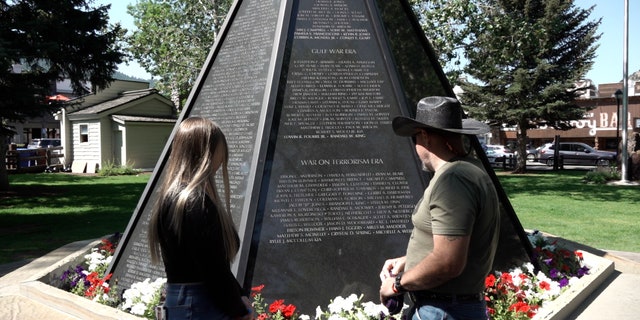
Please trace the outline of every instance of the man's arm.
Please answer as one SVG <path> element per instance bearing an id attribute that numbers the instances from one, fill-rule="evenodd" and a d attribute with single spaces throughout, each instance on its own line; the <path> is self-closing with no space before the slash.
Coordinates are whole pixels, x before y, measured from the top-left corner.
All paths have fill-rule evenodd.
<path id="1" fill-rule="evenodd" d="M 466 266 L 468 249 L 469 248 L 470 236 L 452 236 L 434 235 L 434 250 L 424 258 L 413 268 L 405 271 L 402 277 L 401 282 L 402 287 L 410 291 L 427 290 L 438 286 L 460 275 Z M 393 291 L 394 278 L 388 278 L 382 283 L 381 290 L 381 298 L 389 297 L 398 294 Z"/>

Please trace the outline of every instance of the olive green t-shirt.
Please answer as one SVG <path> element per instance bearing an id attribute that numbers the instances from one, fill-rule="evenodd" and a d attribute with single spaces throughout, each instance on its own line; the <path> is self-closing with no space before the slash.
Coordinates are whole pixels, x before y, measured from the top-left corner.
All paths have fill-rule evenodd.
<path id="1" fill-rule="evenodd" d="M 412 216 L 413 229 L 407 250 L 405 270 L 409 270 L 415 266 L 433 250 L 433 235 L 439 235 L 460 236 L 471 235 L 467 264 L 461 275 L 438 287 L 429 290 L 436 292 L 463 294 L 481 293 L 484 289 L 484 281 L 491 268 L 497 245 L 499 233 L 499 202 L 493 183 L 487 173 L 476 163 L 471 162 L 475 159 L 453 159 L 437 170 L 431 180 L 422 198 L 416 206 Z"/>

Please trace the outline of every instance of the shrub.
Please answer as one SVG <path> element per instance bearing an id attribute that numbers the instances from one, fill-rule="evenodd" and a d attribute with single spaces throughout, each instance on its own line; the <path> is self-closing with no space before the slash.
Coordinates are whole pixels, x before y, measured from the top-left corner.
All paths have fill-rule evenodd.
<path id="1" fill-rule="evenodd" d="M 135 175 L 141 172 L 140 170 L 134 169 L 132 165 L 128 164 L 124 166 L 117 165 L 112 162 L 105 162 L 102 166 L 98 172 L 98 175 L 103 176 L 129 175 Z"/>
<path id="2" fill-rule="evenodd" d="M 594 170 L 588 172 L 583 179 L 584 183 L 599 184 L 604 184 L 610 181 L 615 180 L 620 180 L 620 174 L 615 167 L 599 167 Z"/>

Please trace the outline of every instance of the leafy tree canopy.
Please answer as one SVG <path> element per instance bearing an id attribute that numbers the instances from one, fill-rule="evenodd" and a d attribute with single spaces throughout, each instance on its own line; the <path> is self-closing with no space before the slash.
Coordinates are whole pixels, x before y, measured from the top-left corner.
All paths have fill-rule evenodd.
<path id="1" fill-rule="evenodd" d="M 53 94 L 55 80 L 70 79 L 73 90 L 80 93 L 87 82 L 99 89 L 105 88 L 112 80 L 112 75 L 123 58 L 118 41 L 124 32 L 119 25 L 109 25 L 107 13 L 109 6 L 91 7 L 91 0 L 0 0 L 0 97 L 0 154 L 4 154 L 6 147 L 5 138 L 14 134 L 7 125 L 10 122 L 17 122 L 55 110 L 59 107 L 47 101 L 46 97 Z M 0 157 L 0 190 L 8 187 L 4 157 Z"/>
<path id="2" fill-rule="evenodd" d="M 159 78 L 157 88 L 162 92 L 170 95 L 173 102 L 180 109 L 184 103 L 206 59 L 207 55 L 215 40 L 219 29 L 231 4 L 232 0 L 140 0 L 134 5 L 128 6 L 128 12 L 134 19 L 134 23 L 137 28 L 127 39 L 131 56 L 136 60 L 152 75 Z"/>
<path id="3" fill-rule="evenodd" d="M 520 147 L 517 171 L 522 171 L 526 166 L 524 149 L 527 129 L 545 124 L 559 129 L 569 129 L 569 121 L 581 118 L 586 110 L 575 104 L 575 83 L 583 78 L 592 65 L 599 36 L 597 30 L 601 20 L 589 21 L 593 8 L 583 9 L 576 7 L 571 0 L 433 0 L 429 1 L 414 1 L 415 8 L 423 13 L 422 25 L 429 39 L 437 39 L 435 45 L 439 45 L 441 64 L 453 66 L 454 83 L 460 84 L 464 92 L 461 99 L 470 115 L 496 125 L 506 124 L 517 127 Z M 454 59 L 465 60 L 461 64 Z M 458 80 L 458 74 L 464 77 Z M 454 57 L 453 63 L 448 62 Z"/>
<path id="4" fill-rule="evenodd" d="M 26 117 L 38 116 L 49 107 L 45 97 L 52 94 L 52 86 L 56 80 L 69 79 L 75 92 L 81 93 L 87 81 L 99 89 L 105 88 L 112 80 L 111 76 L 123 57 L 117 42 L 118 37 L 123 34 L 120 25 L 109 25 L 107 13 L 109 6 L 92 8 L 86 0 L 16 0 L 0 2 L 0 92 L 3 98 L 0 102 L 0 118 L 10 121 L 23 121 Z M 15 72 L 13 66 L 21 65 L 21 72 Z"/>

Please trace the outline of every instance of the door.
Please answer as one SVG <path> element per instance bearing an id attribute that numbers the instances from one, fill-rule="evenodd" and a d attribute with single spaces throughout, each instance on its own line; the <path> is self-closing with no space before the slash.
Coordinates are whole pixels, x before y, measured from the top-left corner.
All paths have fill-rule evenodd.
<path id="1" fill-rule="evenodd" d="M 122 160 L 122 152 L 123 144 L 122 131 L 119 130 L 114 132 L 113 147 L 113 161 L 115 165 L 119 165 L 121 166 L 123 165 Z"/>

